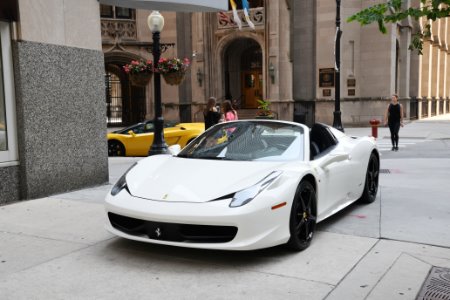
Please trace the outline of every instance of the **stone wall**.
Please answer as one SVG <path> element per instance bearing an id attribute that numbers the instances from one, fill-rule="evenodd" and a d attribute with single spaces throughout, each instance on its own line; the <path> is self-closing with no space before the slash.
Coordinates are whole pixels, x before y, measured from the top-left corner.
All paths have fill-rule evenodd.
<path id="1" fill-rule="evenodd" d="M 22 199 L 36 198 L 52 194 L 104 183 L 108 181 L 108 162 L 107 157 L 105 95 L 104 90 L 104 59 L 101 51 L 24 41 L 14 43 L 13 48 L 15 71 L 18 137 L 20 164 L 19 168 L 21 196 Z"/>
<path id="2" fill-rule="evenodd" d="M 19 166 L 12 166 L 10 167 L 0 167 L 0 205 L 2 205 L 11 202 L 20 200 L 19 191 Z"/>

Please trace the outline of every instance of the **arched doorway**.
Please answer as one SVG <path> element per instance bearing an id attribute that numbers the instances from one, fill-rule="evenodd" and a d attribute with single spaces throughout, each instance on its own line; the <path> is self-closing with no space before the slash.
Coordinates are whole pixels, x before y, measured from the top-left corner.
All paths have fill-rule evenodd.
<path id="1" fill-rule="evenodd" d="M 129 81 L 129 77 L 123 70 L 123 65 L 127 64 L 132 60 L 138 60 L 140 57 L 131 57 L 122 53 L 115 53 L 113 54 L 109 53 L 105 55 L 105 79 L 107 114 L 107 126 L 124 126 L 129 125 L 143 121 L 145 119 L 146 111 L 146 88 L 132 85 Z"/>
<path id="2" fill-rule="evenodd" d="M 263 98 L 263 56 L 261 47 L 258 42 L 250 38 L 238 38 L 229 44 L 225 51 L 224 60 L 225 98 L 235 100 L 238 104 L 239 108 L 257 108 L 258 104 L 257 100 Z"/>

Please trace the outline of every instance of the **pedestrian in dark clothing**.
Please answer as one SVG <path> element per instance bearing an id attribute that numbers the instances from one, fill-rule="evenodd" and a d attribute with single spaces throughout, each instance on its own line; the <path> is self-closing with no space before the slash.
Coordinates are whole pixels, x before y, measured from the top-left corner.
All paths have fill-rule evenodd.
<path id="1" fill-rule="evenodd" d="M 388 124 L 390 130 L 391 136 L 392 147 L 392 151 L 398 151 L 399 133 L 400 127 L 403 127 L 403 109 L 402 105 L 398 101 L 398 96 L 394 94 L 391 98 L 391 102 L 388 106 L 385 112 L 384 121 L 384 125 Z"/>
<path id="2" fill-rule="evenodd" d="M 205 130 L 206 130 L 210 127 L 218 123 L 221 117 L 221 115 L 218 111 L 216 107 L 216 98 L 212 97 L 209 97 L 207 105 L 203 113 L 204 114 Z"/>

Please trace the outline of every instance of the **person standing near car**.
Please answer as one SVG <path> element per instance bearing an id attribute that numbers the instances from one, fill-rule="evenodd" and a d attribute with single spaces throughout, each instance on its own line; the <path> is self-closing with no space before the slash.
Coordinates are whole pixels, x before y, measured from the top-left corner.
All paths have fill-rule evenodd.
<path id="1" fill-rule="evenodd" d="M 216 98 L 212 97 L 211 96 L 208 100 L 206 108 L 204 110 L 203 115 L 204 113 L 205 130 L 218 123 L 221 117 L 221 116 L 216 107 Z"/>
<path id="2" fill-rule="evenodd" d="M 222 104 L 223 119 L 225 122 L 230 121 L 238 120 L 238 115 L 236 110 L 234 109 L 230 100 L 225 100 Z"/>
<path id="3" fill-rule="evenodd" d="M 391 136 L 392 147 L 392 151 L 398 151 L 399 133 L 400 127 L 403 127 L 403 109 L 402 105 L 398 101 L 398 97 L 395 93 L 391 98 L 391 101 L 387 108 L 385 112 L 384 121 L 384 126 L 388 125 L 390 130 Z"/>

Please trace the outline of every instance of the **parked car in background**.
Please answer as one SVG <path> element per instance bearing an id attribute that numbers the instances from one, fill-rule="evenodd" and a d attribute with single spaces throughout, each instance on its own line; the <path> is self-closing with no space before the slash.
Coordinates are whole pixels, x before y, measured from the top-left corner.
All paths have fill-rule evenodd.
<path id="1" fill-rule="evenodd" d="M 150 147 L 153 142 L 154 132 L 154 127 L 153 120 L 139 123 L 107 134 L 108 144 L 108 156 L 147 156 Z M 165 121 L 164 126 L 164 134 L 165 142 L 169 145 L 179 144 L 182 148 L 185 146 L 191 141 L 198 136 L 204 131 L 204 123 L 179 123 L 172 121 Z"/>

